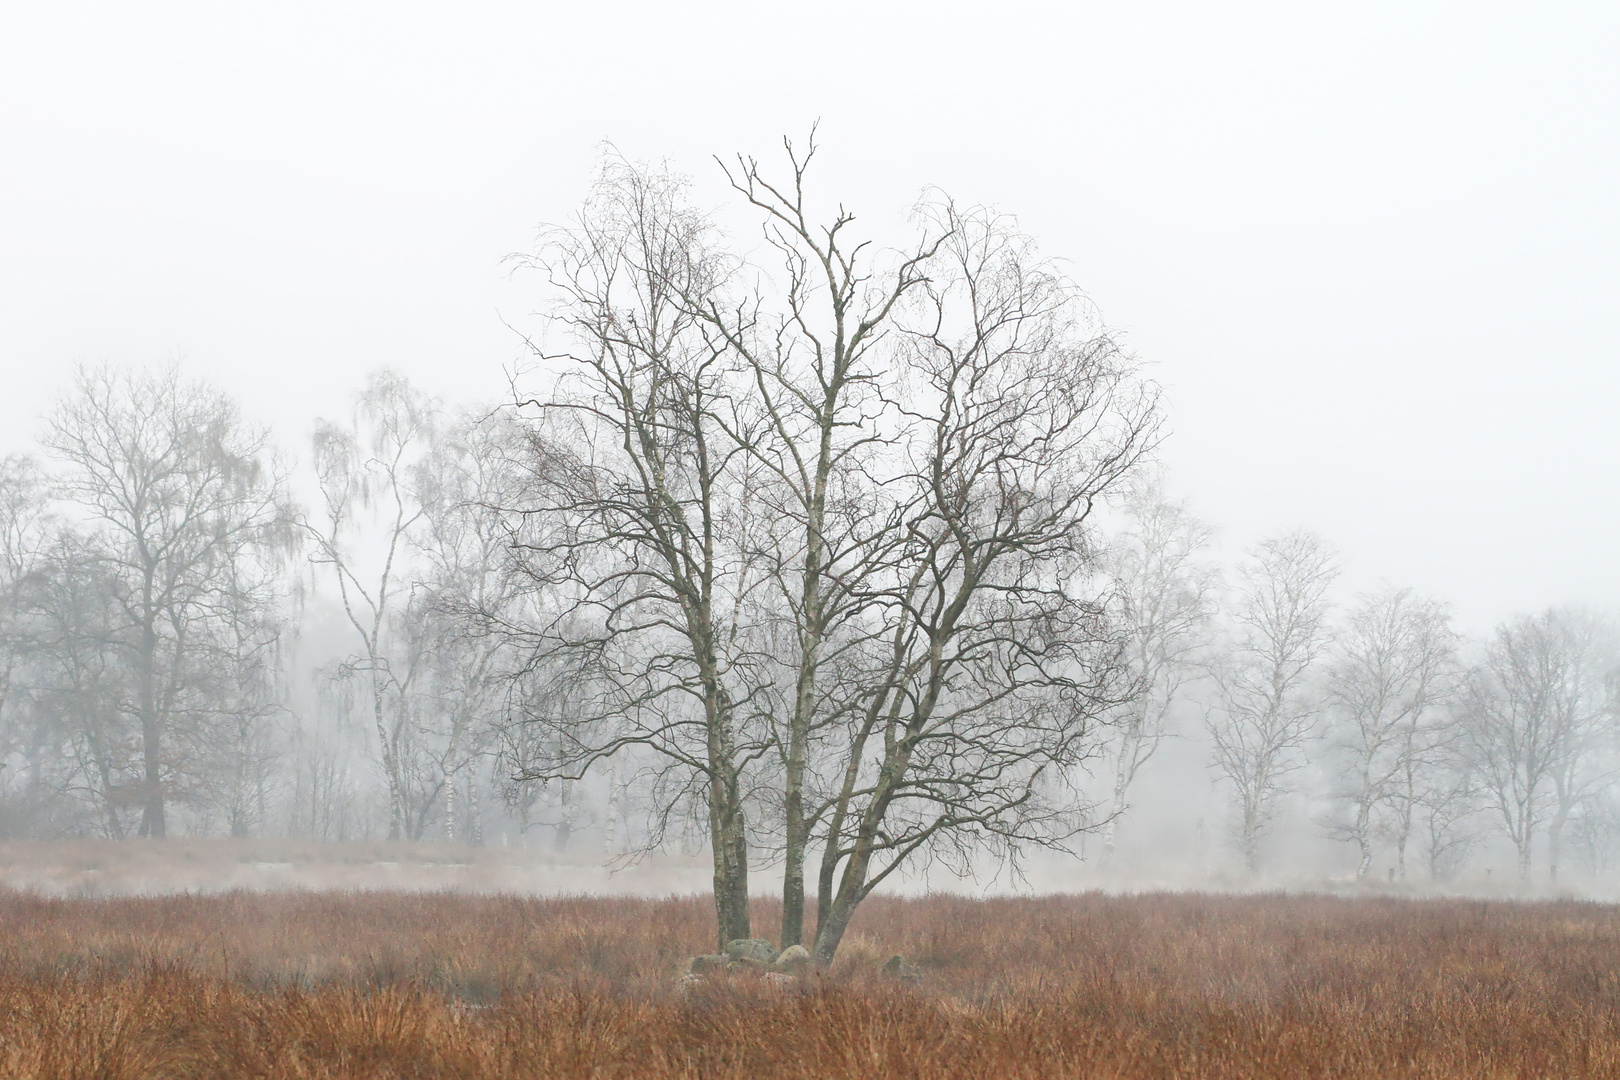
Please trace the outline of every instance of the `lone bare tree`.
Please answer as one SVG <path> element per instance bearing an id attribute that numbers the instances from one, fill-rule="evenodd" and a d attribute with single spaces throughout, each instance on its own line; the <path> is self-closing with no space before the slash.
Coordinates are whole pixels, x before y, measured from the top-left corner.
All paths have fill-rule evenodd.
<path id="1" fill-rule="evenodd" d="M 1097 562 L 1089 515 L 1152 445 L 1157 402 L 1080 296 L 1003 216 L 934 199 L 919 209 L 917 238 L 888 261 L 874 259 L 842 209 L 819 225 L 806 208 L 804 178 L 811 154 L 788 148 L 788 179 L 776 185 L 748 158 L 727 175 L 762 218 L 781 276 L 750 265 L 753 292 L 668 172 L 611 160 L 579 224 L 553 237 L 541 260 L 562 295 L 574 374 L 536 406 L 534 489 L 523 509 L 531 536 L 519 544 L 553 614 L 534 634 L 537 668 L 572 685 L 566 717 L 529 717 L 558 727 L 558 780 L 637 745 L 658 752 L 685 781 L 666 788 L 666 811 L 700 789 L 709 806 L 720 938 L 743 934 L 750 834 L 786 859 L 784 942 L 803 936 L 806 855 L 819 848 L 816 952 L 830 959 L 858 903 L 919 850 L 952 857 L 1070 838 L 1084 820 L 1064 778 L 1094 748 L 1093 722 L 1120 689 L 1118 647 L 1089 584 Z"/>
<path id="2" fill-rule="evenodd" d="M 1231 614 L 1233 638 L 1211 669 L 1217 687 L 1215 704 L 1206 717 L 1217 775 L 1232 787 L 1236 800 L 1235 836 L 1249 874 L 1259 872 L 1261 839 L 1290 773 L 1302 766 L 1302 748 L 1318 727 L 1323 702 L 1310 678 L 1328 643 L 1328 589 L 1338 573 L 1332 552 L 1322 540 L 1309 532 L 1297 531 L 1260 542 L 1240 569 L 1240 583 Z"/>
<path id="3" fill-rule="evenodd" d="M 282 482 L 272 463 L 267 434 L 244 423 L 230 399 L 203 384 L 187 381 L 174 365 L 152 371 L 120 371 L 107 366 L 80 368 L 72 389 L 49 417 L 44 443 L 64 465 L 60 492 L 86 510 L 97 529 L 96 551 L 113 583 L 124 622 L 117 634 L 130 653 L 135 680 L 134 709 L 138 721 L 144 782 L 141 836 L 166 836 L 165 797 L 173 777 L 166 742 L 191 682 L 206 624 L 227 592 L 239 584 L 243 563 L 268 547 L 290 544 L 289 516 Z"/>

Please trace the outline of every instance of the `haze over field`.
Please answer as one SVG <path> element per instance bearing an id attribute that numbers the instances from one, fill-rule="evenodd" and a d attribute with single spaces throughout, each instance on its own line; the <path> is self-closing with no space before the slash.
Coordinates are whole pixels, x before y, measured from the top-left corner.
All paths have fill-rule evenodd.
<path id="1" fill-rule="evenodd" d="M 869 890 L 1267 885 L 1614 892 L 1620 864 L 1619 328 L 1619 14 L 1601 5 L 1267 5 L 745 8 L 293 5 L 258 8 L 11 5 L 0 12 L 0 477 L 4 575 L 0 881 L 60 891 L 192 887 L 212 859 L 223 885 L 388 884 L 413 859 L 424 883 L 487 889 L 715 890 L 721 927 L 746 931 L 748 892 L 784 892 L 788 925 L 845 921 Z M 107 840 L 174 835 L 173 876 L 140 876 Z M 612 879 L 595 867 L 650 851 L 649 861 Z M 39 842 L 87 841 L 60 860 Z M 1025 882 L 1005 860 L 1036 851 Z"/>
<path id="2" fill-rule="evenodd" d="M 447 398 L 492 396 L 521 350 L 501 318 L 523 325 L 536 298 L 500 261 L 579 203 L 601 139 L 635 158 L 669 157 L 698 180 L 701 205 L 724 201 L 711 154 L 761 153 L 823 121 L 825 191 L 886 230 L 926 183 L 1015 212 L 1049 254 L 1059 255 L 1172 395 L 1174 436 L 1164 448 L 1176 482 L 1236 551 L 1269 532 L 1304 524 L 1336 539 L 1359 584 L 1393 579 L 1452 599 L 1469 630 L 1544 603 L 1620 603 L 1612 414 L 1620 337 L 1609 311 L 1619 280 L 1616 12 L 1612 4 L 1208 4 L 819 7 L 812 18 L 785 8 L 470 4 L 450 9 L 361 5 L 10 4 L 0 14 L 0 360 L 6 379 L 0 438 L 23 450 L 67 365 L 80 360 L 157 361 L 178 353 L 299 444 L 312 415 L 338 415 L 367 370 L 391 364 Z"/>

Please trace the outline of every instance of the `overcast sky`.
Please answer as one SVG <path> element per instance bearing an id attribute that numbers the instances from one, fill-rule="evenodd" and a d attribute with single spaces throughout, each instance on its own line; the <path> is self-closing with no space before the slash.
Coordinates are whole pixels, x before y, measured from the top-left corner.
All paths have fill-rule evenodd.
<path id="1" fill-rule="evenodd" d="M 26 4 L 0 3 L 0 451 L 24 450 L 73 362 L 187 360 L 301 449 L 314 414 L 340 414 L 367 369 L 392 364 L 447 398 L 495 398 L 520 347 L 502 319 L 520 323 L 535 305 L 534 281 L 510 278 L 501 260 L 578 205 L 603 139 L 635 158 L 667 157 L 720 198 L 710 154 L 771 153 L 781 139 L 821 120 L 822 189 L 876 223 L 892 222 L 927 184 L 1013 212 L 1073 273 L 1170 393 L 1173 482 L 1238 550 L 1268 531 L 1306 524 L 1341 547 L 1356 586 L 1387 579 L 1450 597 L 1471 629 L 1516 610 L 1573 601 L 1620 605 L 1620 15 L 1620 5 L 1365 3 L 780 4 Z"/>

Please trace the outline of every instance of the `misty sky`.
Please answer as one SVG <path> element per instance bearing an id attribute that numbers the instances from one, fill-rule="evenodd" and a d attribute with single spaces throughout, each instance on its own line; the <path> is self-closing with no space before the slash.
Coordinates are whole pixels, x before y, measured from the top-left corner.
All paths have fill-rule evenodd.
<path id="1" fill-rule="evenodd" d="M 502 319 L 521 325 L 536 304 L 536 280 L 510 277 L 502 256 L 531 246 L 536 226 L 576 208 L 603 139 L 635 158 L 669 157 L 719 203 L 712 153 L 769 153 L 821 120 L 820 190 L 886 229 L 927 183 L 1013 212 L 1073 273 L 1170 393 L 1174 484 L 1237 550 L 1268 530 L 1308 524 L 1342 547 L 1356 586 L 1386 578 L 1450 597 L 1472 630 L 1514 610 L 1572 601 L 1620 605 L 1620 320 L 1620 5 L 1367 3 L 960 5 L 32 4 L 0 3 L 0 451 L 25 449 L 72 362 L 187 359 L 301 451 L 313 414 L 341 414 L 367 369 L 391 364 L 447 398 L 495 398 L 521 345 Z"/>

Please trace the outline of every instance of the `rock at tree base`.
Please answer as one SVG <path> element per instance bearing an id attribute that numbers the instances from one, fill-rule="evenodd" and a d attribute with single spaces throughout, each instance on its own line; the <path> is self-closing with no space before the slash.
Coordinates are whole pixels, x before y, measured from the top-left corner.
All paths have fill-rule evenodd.
<path id="1" fill-rule="evenodd" d="M 801 945 L 793 945 L 784 950 L 775 960 L 775 967 L 777 971 L 789 974 L 798 974 L 806 971 L 812 966 L 812 957 L 808 950 Z"/>
<path id="2" fill-rule="evenodd" d="M 776 970 L 794 975 L 807 971 L 810 966 L 810 951 L 803 946 L 787 946 L 776 959 Z"/>
<path id="3" fill-rule="evenodd" d="M 769 965 L 777 959 L 777 950 L 769 941 L 761 939 L 734 939 L 726 943 L 725 952 L 732 961 L 743 960 L 757 961 Z"/>

